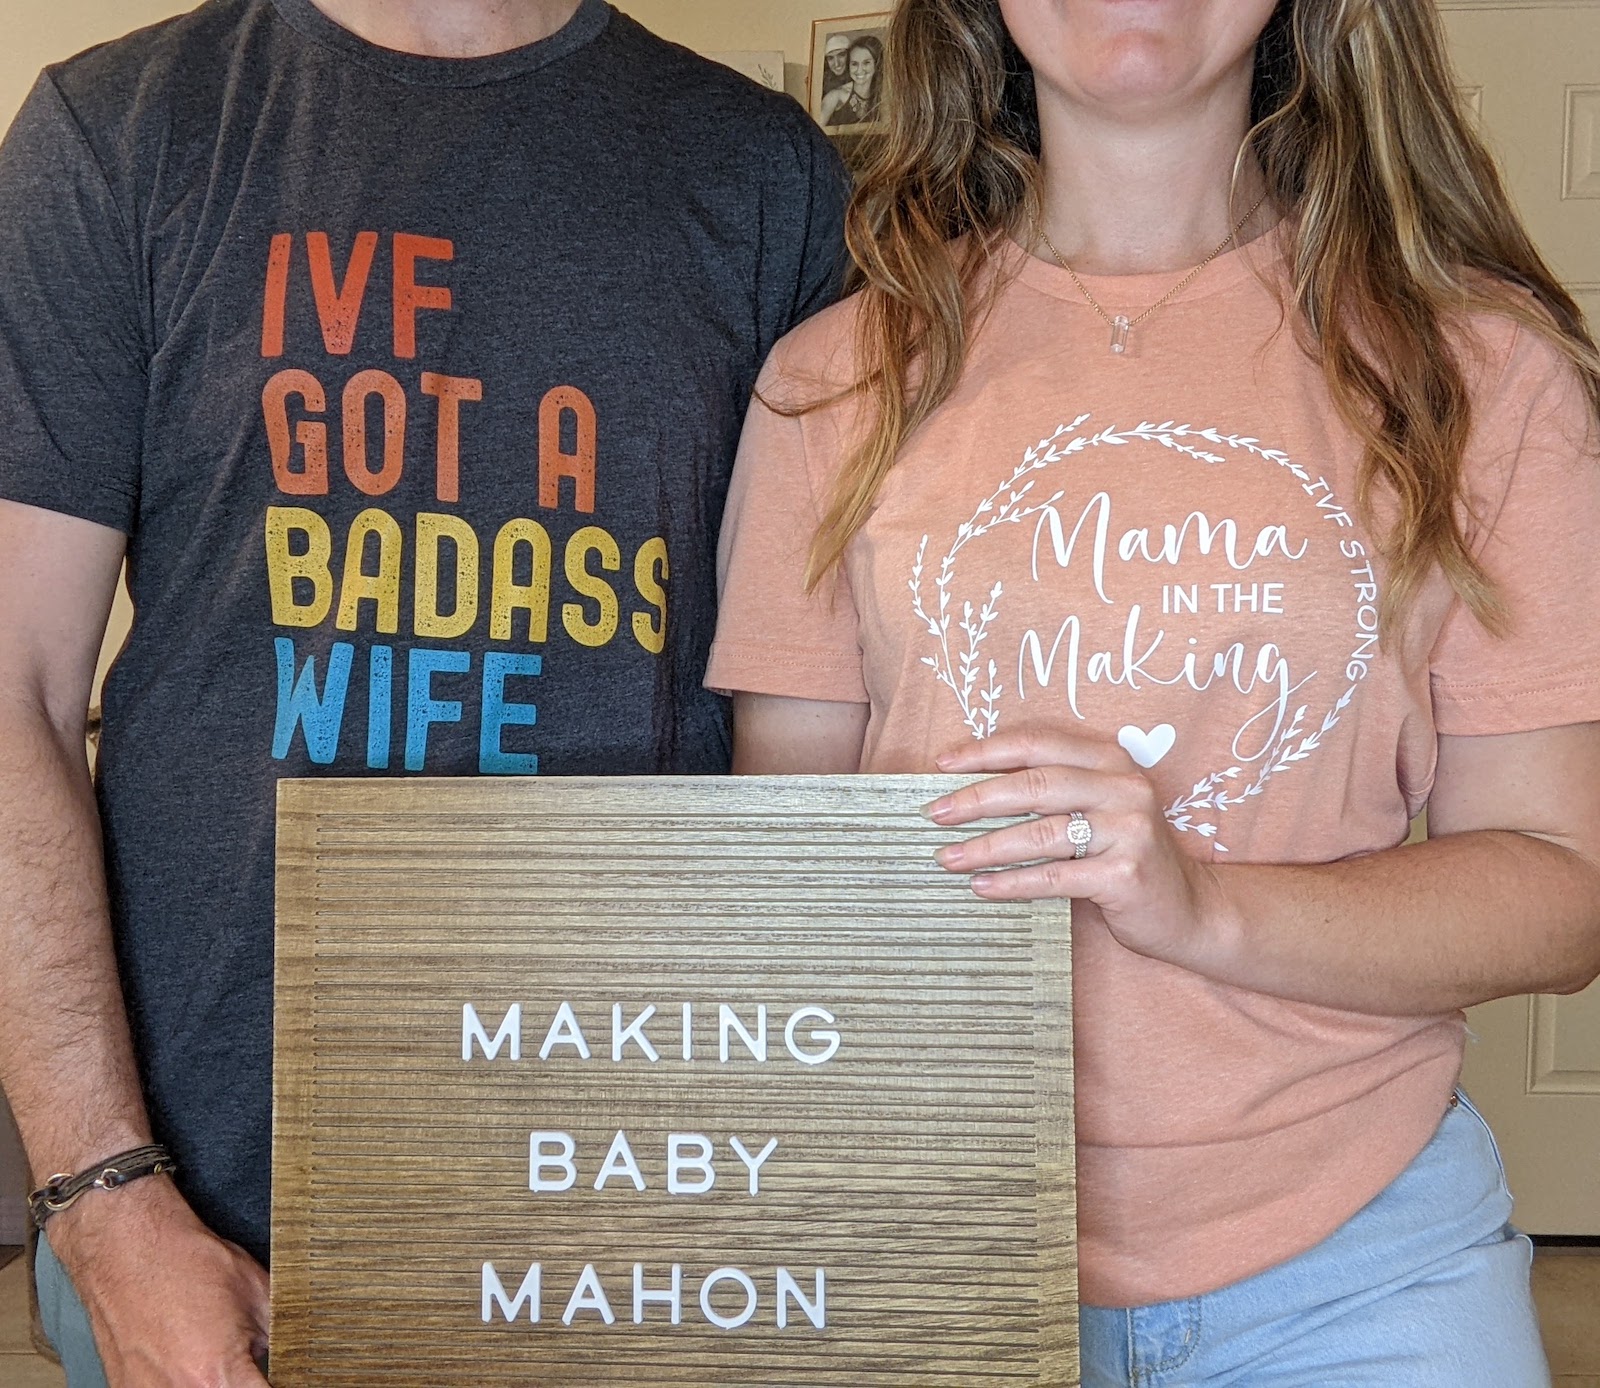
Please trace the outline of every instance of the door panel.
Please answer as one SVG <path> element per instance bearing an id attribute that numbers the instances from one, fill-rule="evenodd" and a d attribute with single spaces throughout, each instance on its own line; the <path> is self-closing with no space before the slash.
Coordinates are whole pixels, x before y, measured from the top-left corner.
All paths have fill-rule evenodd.
<path id="1" fill-rule="evenodd" d="M 1503 165 L 1510 190 L 1546 257 L 1588 314 L 1590 324 L 1600 329 L 1600 0 L 1531 3 L 1449 0 L 1441 6 L 1462 85 L 1475 91 L 1480 124 Z M 1574 998 L 1511 998 L 1474 1010 L 1469 1019 L 1476 1038 L 1469 1050 L 1463 1082 L 1495 1128 L 1517 1200 L 1516 1222 L 1530 1233 L 1600 1235 L 1600 990 L 1598 986 Z"/>

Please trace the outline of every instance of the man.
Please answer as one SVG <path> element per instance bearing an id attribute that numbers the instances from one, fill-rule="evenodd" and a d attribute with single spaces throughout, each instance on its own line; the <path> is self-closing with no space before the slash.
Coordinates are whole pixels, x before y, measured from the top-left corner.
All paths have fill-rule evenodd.
<path id="1" fill-rule="evenodd" d="M 851 80 L 848 69 L 848 62 L 851 40 L 848 35 L 840 33 L 829 36 L 825 48 L 825 62 L 823 76 L 823 95 L 849 85 Z"/>
<path id="2" fill-rule="evenodd" d="M 83 55 L 44 74 L 0 151 L 0 950 L 0 1069 L 37 1173 L 79 1173 L 152 1140 L 169 1148 L 180 1170 L 94 1191 L 49 1220 L 39 1268 L 43 1302 L 75 1388 L 100 1382 L 89 1325 L 111 1385 L 257 1385 L 266 1324 L 274 799 L 277 779 L 305 775 L 720 773 L 729 760 L 725 708 L 699 689 L 713 619 L 713 545 L 735 442 L 757 369 L 775 339 L 834 293 L 843 191 L 832 151 L 797 106 L 656 39 L 599 0 L 212 0 L 193 13 Z M 105 691 L 96 805 L 84 762 L 82 722 L 96 650 L 124 554 L 137 618 Z"/>

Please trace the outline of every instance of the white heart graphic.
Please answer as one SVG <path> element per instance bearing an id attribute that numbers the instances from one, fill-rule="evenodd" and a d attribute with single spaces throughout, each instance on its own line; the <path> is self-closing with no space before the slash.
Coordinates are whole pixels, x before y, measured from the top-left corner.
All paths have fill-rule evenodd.
<path id="1" fill-rule="evenodd" d="M 1171 724 L 1162 724 L 1147 732 L 1137 726 L 1131 725 L 1122 728 L 1118 735 L 1118 742 L 1142 768 L 1149 769 L 1161 762 L 1174 746 L 1176 738 L 1176 730 Z"/>

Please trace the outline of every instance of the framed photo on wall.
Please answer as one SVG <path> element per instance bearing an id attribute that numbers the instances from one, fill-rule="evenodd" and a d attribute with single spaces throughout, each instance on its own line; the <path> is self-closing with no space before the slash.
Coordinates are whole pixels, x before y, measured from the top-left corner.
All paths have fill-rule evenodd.
<path id="1" fill-rule="evenodd" d="M 883 128 L 884 52 L 891 12 L 886 11 L 814 21 L 809 84 L 809 108 L 814 118 L 832 136 L 859 136 L 877 133 Z"/>

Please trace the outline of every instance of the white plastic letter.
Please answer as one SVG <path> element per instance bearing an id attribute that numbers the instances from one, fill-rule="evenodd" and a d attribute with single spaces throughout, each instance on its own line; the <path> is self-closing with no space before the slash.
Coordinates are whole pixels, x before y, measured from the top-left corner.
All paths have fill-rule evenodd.
<path id="1" fill-rule="evenodd" d="M 472 1060 L 472 1046 L 475 1039 L 487 1060 L 497 1059 L 502 1046 L 509 1042 L 509 1059 L 518 1062 L 521 1058 L 521 1004 L 511 1005 L 491 1042 L 475 1008 L 471 1003 L 463 1004 L 462 1037 L 462 1061 Z"/>
<path id="2" fill-rule="evenodd" d="M 672 1283 L 670 1291 L 646 1291 L 644 1284 L 644 1269 L 642 1264 L 635 1263 L 633 1277 L 633 1320 L 636 1325 L 644 1322 L 644 1307 L 646 1303 L 665 1303 L 671 1306 L 671 1325 L 681 1325 L 682 1307 L 681 1299 L 682 1279 L 682 1264 L 674 1264 L 672 1270 Z"/>
<path id="3" fill-rule="evenodd" d="M 642 1029 L 644 1025 L 657 1011 L 655 1005 L 648 1005 L 633 1022 L 624 1027 L 622 1021 L 622 1006 L 618 1003 L 613 1005 L 613 1034 L 612 1049 L 614 1062 L 621 1062 L 626 1043 L 631 1039 L 635 1042 L 651 1062 L 659 1061 L 659 1054 Z"/>
<path id="4" fill-rule="evenodd" d="M 587 1264 L 584 1269 L 570 1297 L 562 1317 L 563 1324 L 570 1327 L 576 1314 L 582 1310 L 598 1311 L 607 1326 L 614 1324 L 615 1316 L 593 1264 Z"/>
<path id="5" fill-rule="evenodd" d="M 779 1139 L 771 1138 L 758 1155 L 753 1157 L 737 1136 L 730 1138 L 730 1142 L 736 1153 L 749 1170 L 749 1194 L 755 1196 L 759 1194 L 759 1170 L 777 1148 Z"/>
<path id="6" fill-rule="evenodd" d="M 758 1294 L 753 1281 L 741 1270 L 729 1266 L 715 1270 L 707 1276 L 702 1285 L 700 1296 L 701 1309 L 706 1319 L 720 1328 L 726 1330 L 736 1329 L 746 1324 L 754 1315 L 757 1308 Z M 746 1304 L 741 1314 L 731 1318 L 720 1315 L 712 1306 L 711 1294 L 714 1287 L 724 1281 L 737 1282 L 745 1292 Z"/>
<path id="7" fill-rule="evenodd" d="M 825 1281 L 824 1270 L 819 1268 L 815 1273 L 815 1300 L 808 1300 L 800 1290 L 796 1281 L 786 1268 L 779 1268 L 776 1275 L 777 1291 L 777 1325 L 780 1330 L 788 1327 L 788 1301 L 791 1297 L 814 1328 L 826 1329 Z"/>
<path id="8" fill-rule="evenodd" d="M 646 1184 L 624 1132 L 619 1130 L 616 1134 L 603 1164 L 594 1182 L 594 1190 L 604 1190 L 608 1178 L 615 1176 L 624 1176 L 631 1180 L 636 1190 L 642 1191 L 646 1189 Z"/>
<path id="9" fill-rule="evenodd" d="M 576 1182 L 577 1176 L 574 1160 L 575 1141 L 569 1134 L 558 1132 L 533 1132 L 530 1136 L 530 1190 L 537 1192 L 562 1192 L 570 1189 Z M 543 1173 L 552 1168 L 559 1168 L 563 1174 L 558 1180 L 547 1180 Z M 559 1155 L 545 1149 L 552 1146 L 559 1148 Z"/>
<path id="10" fill-rule="evenodd" d="M 715 1186 L 715 1175 L 712 1158 L 714 1149 L 711 1141 L 701 1134 L 671 1134 L 668 1138 L 668 1194 L 700 1194 L 710 1191 Z M 681 1174 L 686 1170 L 698 1170 L 701 1179 L 693 1183 L 684 1181 Z M 691 1146 L 699 1149 L 699 1156 L 685 1157 L 684 1149 Z"/>
<path id="11" fill-rule="evenodd" d="M 813 1042 L 822 1041 L 823 1047 L 819 1052 L 805 1052 L 796 1044 L 795 1031 L 802 1021 L 816 1019 L 831 1025 L 835 1023 L 835 1017 L 825 1009 L 815 1006 L 808 1006 L 799 1009 L 791 1015 L 785 1028 L 785 1045 L 794 1059 L 805 1065 L 819 1065 L 831 1060 L 840 1048 L 841 1040 L 839 1032 L 832 1030 L 812 1030 L 809 1037 Z"/>
<path id="12" fill-rule="evenodd" d="M 592 1054 L 570 1004 L 564 1001 L 560 1005 L 552 1021 L 539 1054 L 540 1061 L 547 1060 L 553 1048 L 559 1044 L 572 1045 L 584 1061 L 590 1059 Z"/>
<path id="13" fill-rule="evenodd" d="M 737 1031 L 744 1044 L 758 1062 L 767 1061 L 767 1007 L 763 1004 L 758 1007 L 758 1024 L 756 1036 L 752 1036 L 730 1006 L 723 1004 L 719 1006 L 720 1058 L 723 1063 L 728 1063 L 730 1052 L 730 1031 Z"/>
<path id="14" fill-rule="evenodd" d="M 536 1262 L 531 1265 L 520 1286 L 514 1301 L 510 1300 L 493 1264 L 487 1261 L 482 1264 L 482 1321 L 489 1324 L 492 1320 L 492 1305 L 497 1302 L 506 1321 L 515 1322 L 524 1302 L 528 1302 L 530 1322 L 537 1323 L 541 1320 L 541 1264 Z"/>

